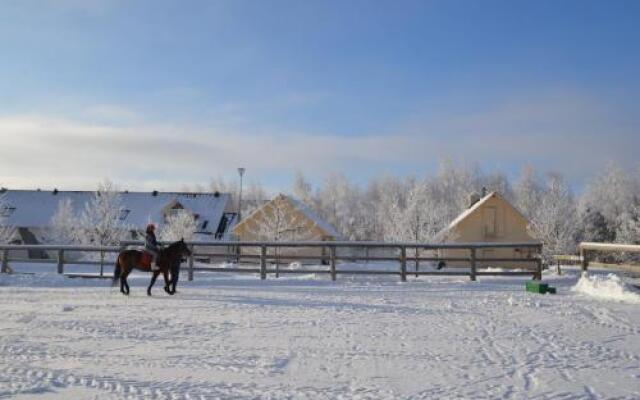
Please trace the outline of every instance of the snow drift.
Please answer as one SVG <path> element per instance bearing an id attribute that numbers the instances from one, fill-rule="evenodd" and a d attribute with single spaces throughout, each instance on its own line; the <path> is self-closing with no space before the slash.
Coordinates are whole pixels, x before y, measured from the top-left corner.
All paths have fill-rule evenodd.
<path id="1" fill-rule="evenodd" d="M 607 276 L 595 275 L 590 275 L 584 274 L 572 288 L 572 291 L 593 297 L 603 299 L 636 304 L 640 304 L 640 294 L 630 288 L 616 274 L 608 274 Z"/>

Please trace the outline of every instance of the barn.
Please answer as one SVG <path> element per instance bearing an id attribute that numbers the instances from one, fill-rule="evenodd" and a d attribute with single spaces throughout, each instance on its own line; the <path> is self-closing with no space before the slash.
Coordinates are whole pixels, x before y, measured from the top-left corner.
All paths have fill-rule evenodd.
<path id="1" fill-rule="evenodd" d="M 334 227 L 320 217 L 304 203 L 290 196 L 283 194 L 279 195 L 262 205 L 241 221 L 233 228 L 233 236 L 236 240 L 245 241 L 328 241 L 339 240 L 341 236 Z M 278 257 L 283 257 L 303 254 L 312 257 L 324 256 L 324 249 L 318 248 L 282 249 Z M 245 254 L 254 254 L 258 249 L 247 248 L 242 250 Z"/>
<path id="2" fill-rule="evenodd" d="M 144 231 L 146 225 L 151 221 L 161 226 L 172 213 L 185 211 L 191 213 L 195 218 L 197 223 L 196 240 L 216 240 L 224 237 L 233 225 L 236 213 L 230 211 L 230 194 L 208 193 L 150 192 L 119 192 L 121 202 L 120 221 L 130 229 L 132 239 L 139 239 L 138 233 Z M 4 197 L 4 208 L 0 210 L 7 224 L 15 228 L 14 244 L 41 244 L 50 242 L 50 226 L 52 218 L 56 212 L 61 201 L 68 199 L 72 202 L 75 213 L 79 214 L 95 193 L 91 191 L 74 191 L 10 190 L 5 189 L 2 193 Z M 46 255 L 36 251 L 30 251 L 29 258 L 41 258 Z"/>
<path id="3" fill-rule="evenodd" d="M 494 243 L 539 243 L 529 231 L 529 221 L 508 201 L 496 192 L 491 192 L 473 203 L 470 207 L 453 220 L 445 229 L 438 234 L 438 238 L 446 238 L 446 242 L 453 243 L 487 242 Z M 528 264 L 523 262 L 514 263 L 489 261 L 481 261 L 485 259 L 508 258 L 530 258 L 532 250 L 523 248 L 483 249 L 476 254 L 478 266 L 513 267 L 534 267 L 533 263 Z M 443 249 L 438 251 L 439 257 L 468 258 L 470 253 L 466 250 Z M 447 266 L 468 266 L 468 262 L 447 262 Z"/>

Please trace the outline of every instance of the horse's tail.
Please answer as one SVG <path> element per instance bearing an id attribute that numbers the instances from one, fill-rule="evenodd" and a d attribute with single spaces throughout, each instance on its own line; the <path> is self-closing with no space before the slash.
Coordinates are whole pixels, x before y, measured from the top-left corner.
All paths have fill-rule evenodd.
<path id="1" fill-rule="evenodd" d="M 119 279 L 121 275 L 121 272 L 120 257 L 118 256 L 115 263 L 115 267 L 114 269 L 112 285 L 116 285 L 116 284 Z"/>

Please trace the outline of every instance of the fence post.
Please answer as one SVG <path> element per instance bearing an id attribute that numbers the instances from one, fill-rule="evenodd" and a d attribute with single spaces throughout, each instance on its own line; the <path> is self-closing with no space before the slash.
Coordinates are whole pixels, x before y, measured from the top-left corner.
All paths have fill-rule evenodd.
<path id="1" fill-rule="evenodd" d="M 476 249 L 472 247 L 471 249 L 470 247 L 470 280 L 472 281 L 476 281 Z"/>
<path id="2" fill-rule="evenodd" d="M 330 253 L 330 267 L 331 279 L 332 281 L 336 281 L 336 248 L 335 246 L 331 246 L 329 247 Z"/>
<path id="3" fill-rule="evenodd" d="M 7 249 L 3 249 L 2 252 L 2 259 L 1 270 L 0 272 L 5 273 L 9 273 L 8 258 L 8 251 Z"/>
<path id="4" fill-rule="evenodd" d="M 536 272 L 534 278 L 536 280 L 542 280 L 542 256 L 540 253 L 536 258 Z"/>
<path id="5" fill-rule="evenodd" d="M 400 269 L 401 281 L 405 283 L 407 279 L 406 274 L 406 247 L 401 245 L 400 250 Z"/>
<path id="6" fill-rule="evenodd" d="M 64 272 L 64 250 L 60 249 L 57 252 L 57 271 L 59 274 L 63 274 Z"/>
<path id="7" fill-rule="evenodd" d="M 193 271 L 194 265 L 194 257 L 193 255 L 194 247 L 192 244 L 190 247 L 191 254 L 188 259 L 188 281 L 193 281 L 194 275 L 194 269 Z"/>
<path id="8" fill-rule="evenodd" d="M 588 252 L 585 250 L 581 248 L 580 251 L 581 263 L 581 267 L 583 272 L 586 272 L 588 267 Z"/>
<path id="9" fill-rule="evenodd" d="M 266 246 L 262 245 L 261 247 L 260 258 L 260 279 L 265 280 L 267 275 L 266 270 Z"/>

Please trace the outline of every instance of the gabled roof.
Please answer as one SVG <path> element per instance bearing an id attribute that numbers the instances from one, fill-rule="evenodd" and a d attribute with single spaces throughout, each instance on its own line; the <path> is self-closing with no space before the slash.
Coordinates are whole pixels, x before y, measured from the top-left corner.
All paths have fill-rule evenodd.
<path id="1" fill-rule="evenodd" d="M 275 198 L 259 207 L 246 217 L 242 219 L 242 221 L 236 224 L 233 229 L 240 227 L 243 225 L 255 215 L 261 212 L 266 207 L 270 206 L 270 204 L 278 199 L 281 199 L 289 203 L 295 209 L 305 216 L 306 218 L 310 220 L 328 236 L 335 238 L 340 238 L 341 236 L 333 226 L 321 218 L 309 207 L 300 201 L 284 194 L 279 194 Z"/>
<path id="2" fill-rule="evenodd" d="M 450 231 L 456 227 L 477 210 L 479 209 L 491 199 L 494 198 L 498 198 L 499 199 L 513 209 L 513 210 L 519 217 L 528 222 L 527 218 L 523 216 L 521 212 L 509 202 L 501 196 L 496 192 L 491 192 L 485 196 L 475 203 L 470 207 L 457 216 L 449 225 L 437 234 L 436 237 L 440 237 L 446 233 Z"/>
<path id="3" fill-rule="evenodd" d="M 150 221 L 161 224 L 163 223 L 163 212 L 167 205 L 179 203 L 189 211 L 198 215 L 199 227 L 203 221 L 209 220 L 206 231 L 216 231 L 230 197 L 229 194 L 193 193 L 165 192 L 120 192 L 121 206 L 128 212 L 123 222 L 136 227 L 143 227 Z M 4 194 L 8 206 L 14 208 L 8 216 L 8 224 L 18 227 L 39 228 L 48 226 L 58 207 L 59 202 L 64 199 L 71 199 L 75 213 L 80 214 L 95 192 L 89 191 L 53 191 L 25 190 L 7 190 Z"/>

